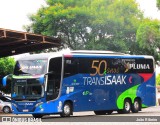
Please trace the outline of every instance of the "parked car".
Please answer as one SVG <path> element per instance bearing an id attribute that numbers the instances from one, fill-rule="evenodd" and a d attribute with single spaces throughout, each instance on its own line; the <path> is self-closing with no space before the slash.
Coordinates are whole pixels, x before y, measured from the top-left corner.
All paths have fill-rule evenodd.
<path id="1" fill-rule="evenodd" d="M 4 96 L 1 95 L 0 98 L 0 112 L 9 113 L 13 112 L 12 111 L 11 104 L 11 98 Z"/>

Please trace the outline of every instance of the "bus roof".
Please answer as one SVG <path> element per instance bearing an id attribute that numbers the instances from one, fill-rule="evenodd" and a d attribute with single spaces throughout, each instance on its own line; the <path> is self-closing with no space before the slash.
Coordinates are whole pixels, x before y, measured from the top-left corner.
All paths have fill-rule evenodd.
<path id="1" fill-rule="evenodd" d="M 108 56 L 109 57 L 116 58 L 114 57 L 127 58 L 153 58 L 152 56 L 144 55 L 131 55 L 117 52 L 109 51 L 94 51 L 90 50 L 92 51 L 85 50 L 81 51 L 83 50 L 76 50 L 78 51 L 62 52 L 58 52 L 46 53 L 34 54 L 23 57 L 18 59 L 19 60 L 31 60 L 42 59 L 46 59 L 58 57 L 62 57 L 64 54 L 64 57 L 95 57 L 93 56 L 97 57 L 98 57 L 98 56 L 103 58 L 104 57 Z"/>
<path id="2" fill-rule="evenodd" d="M 71 53 L 75 54 L 73 53 L 86 54 L 109 54 L 112 55 L 110 54 L 117 55 L 127 55 L 127 54 L 113 51 L 102 51 L 88 50 L 78 50 L 74 51 L 71 51 Z"/>
<path id="3" fill-rule="evenodd" d="M 120 58 L 150 58 L 154 59 L 153 56 L 145 55 L 132 55 L 118 52 L 110 51 L 100 51 L 86 50 L 79 50 L 77 51 L 71 51 L 70 54 L 64 54 L 65 57 L 95 57 L 93 56 L 98 57 L 103 57 L 101 58 L 108 56 L 106 57 L 113 58 L 117 58 L 115 57 Z"/>

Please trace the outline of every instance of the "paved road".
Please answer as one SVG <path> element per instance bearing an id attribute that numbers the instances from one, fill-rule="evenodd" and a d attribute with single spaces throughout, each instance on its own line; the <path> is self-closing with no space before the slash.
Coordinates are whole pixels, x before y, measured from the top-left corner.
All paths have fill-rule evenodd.
<path id="1" fill-rule="evenodd" d="M 123 114 L 119 114 L 116 112 L 114 112 L 110 115 L 103 115 L 97 116 L 93 113 L 95 112 L 77 112 L 73 114 L 73 116 L 66 118 L 62 118 L 58 115 L 55 115 L 45 116 L 41 119 L 43 123 L 44 122 L 63 122 L 68 122 L 72 123 L 77 122 L 81 123 L 80 122 L 84 123 L 89 122 L 99 123 L 106 122 L 106 123 L 111 122 L 137 122 L 138 119 L 141 123 L 145 121 L 145 122 L 152 123 L 156 123 L 156 121 L 158 121 L 160 125 L 160 106 L 155 106 L 157 107 L 152 107 L 144 109 L 141 112 L 137 113 Z M 10 116 L 14 117 L 17 115 L 12 114 L 0 114 L 2 116 Z M 20 117 L 27 117 L 32 115 L 18 115 Z"/>
<path id="2" fill-rule="evenodd" d="M 144 120 L 147 120 L 151 122 L 151 121 L 153 122 L 154 121 L 155 123 L 156 119 L 160 122 L 160 106 L 155 106 L 157 107 L 152 107 L 144 109 L 142 109 L 142 111 L 138 113 L 122 114 L 118 114 L 116 111 L 114 112 L 110 115 L 103 115 L 97 116 L 93 113 L 95 112 L 82 112 L 74 113 L 72 117 L 68 118 L 62 118 L 58 115 L 54 116 L 56 115 L 47 116 L 43 117 L 42 120 L 44 122 L 109 122 L 107 121 L 114 122 L 128 122 L 132 121 L 133 122 L 137 120 L 138 120 L 138 119 L 143 121 L 143 117 L 144 118 L 147 118 L 145 119 Z"/>

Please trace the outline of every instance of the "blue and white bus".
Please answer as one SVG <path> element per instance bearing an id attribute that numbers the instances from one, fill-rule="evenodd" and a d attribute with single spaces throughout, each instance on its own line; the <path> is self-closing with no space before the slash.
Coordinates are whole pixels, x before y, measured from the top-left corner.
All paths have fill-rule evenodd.
<path id="1" fill-rule="evenodd" d="M 119 113 L 128 113 L 131 111 L 135 114 L 143 108 L 151 106 L 155 106 L 156 102 L 155 77 L 155 71 L 154 58 L 151 56 L 132 55 L 128 55 L 120 53 L 113 52 L 93 51 L 75 51 L 62 54 L 36 54 L 27 56 L 17 60 L 14 71 L 14 75 L 9 75 L 3 78 L 4 87 L 7 83 L 7 79 L 11 79 L 12 83 L 12 109 L 14 114 L 32 114 L 33 117 L 40 118 L 45 115 L 54 114 L 59 114 L 63 117 L 67 117 L 74 114 L 72 112 L 89 111 L 94 111 L 96 115 L 110 114 L 114 111 L 117 111 Z"/>

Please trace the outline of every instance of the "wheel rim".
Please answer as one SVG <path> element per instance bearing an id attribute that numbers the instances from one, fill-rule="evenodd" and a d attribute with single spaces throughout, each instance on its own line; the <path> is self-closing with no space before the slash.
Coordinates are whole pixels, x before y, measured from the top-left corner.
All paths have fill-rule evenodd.
<path id="1" fill-rule="evenodd" d="M 136 100 L 134 103 L 134 108 L 137 109 L 139 108 L 139 104 Z"/>
<path id="2" fill-rule="evenodd" d="M 70 114 L 70 106 L 69 105 L 65 105 L 64 108 L 64 112 L 66 115 Z"/>
<path id="3" fill-rule="evenodd" d="M 130 104 L 131 103 L 127 102 L 125 104 L 125 110 L 128 111 L 130 110 Z"/>
<path id="4" fill-rule="evenodd" d="M 10 109 L 7 107 L 5 107 L 4 110 L 5 113 L 9 113 Z"/>

